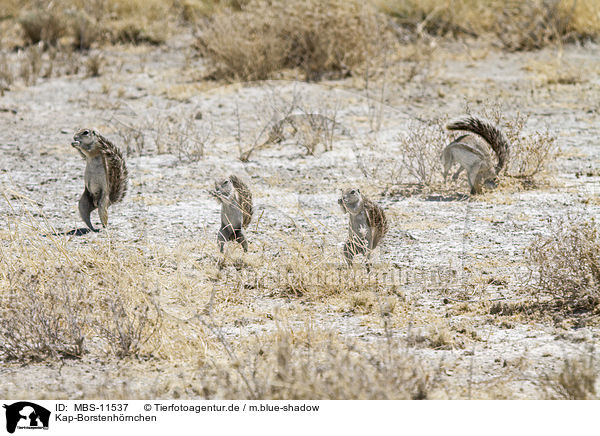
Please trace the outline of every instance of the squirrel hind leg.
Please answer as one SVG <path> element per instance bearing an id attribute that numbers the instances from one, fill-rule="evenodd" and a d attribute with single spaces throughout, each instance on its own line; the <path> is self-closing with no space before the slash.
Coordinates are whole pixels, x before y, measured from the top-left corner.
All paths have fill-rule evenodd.
<path id="1" fill-rule="evenodd" d="M 84 222 L 88 227 L 88 228 L 94 232 L 98 232 L 98 230 L 94 228 L 91 222 L 90 217 L 91 212 L 97 208 L 94 204 L 93 198 L 89 191 L 86 188 L 80 198 L 79 203 L 79 212 L 81 217 Z"/>
<path id="2" fill-rule="evenodd" d="M 221 254 L 224 250 L 224 246 L 225 242 L 232 240 L 233 233 L 231 229 L 231 227 L 226 225 L 221 227 L 217 235 L 217 241 Z"/>
<path id="3" fill-rule="evenodd" d="M 101 222 L 104 228 L 108 225 L 108 211 L 109 201 L 107 197 L 103 197 L 100 201 L 98 205 L 98 211 Z"/>
<path id="4" fill-rule="evenodd" d="M 452 180 L 455 181 L 456 181 L 464 169 L 461 165 L 458 170 L 456 172 L 452 177 Z"/>
<path id="5" fill-rule="evenodd" d="M 245 235 L 243 231 L 244 230 L 239 229 L 234 231 L 235 237 L 235 241 L 241 244 L 245 252 L 249 251 L 248 250 L 248 243 Z"/>
<path id="6" fill-rule="evenodd" d="M 468 180 L 471 190 L 471 195 L 477 194 L 481 194 L 482 174 L 481 176 L 482 162 L 476 164 L 468 170 Z"/>

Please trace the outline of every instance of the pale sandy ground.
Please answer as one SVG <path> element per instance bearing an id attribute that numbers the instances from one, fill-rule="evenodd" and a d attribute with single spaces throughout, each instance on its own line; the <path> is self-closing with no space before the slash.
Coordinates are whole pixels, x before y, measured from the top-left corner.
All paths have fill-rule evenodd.
<path id="1" fill-rule="evenodd" d="M 535 381 L 542 374 L 558 372 L 565 357 L 587 355 L 600 336 L 596 319 L 578 325 L 576 321 L 504 320 L 489 314 L 489 305 L 473 303 L 467 311 L 443 302 L 444 298 L 511 301 L 529 298 L 521 292 L 528 275 L 522 254 L 536 235 L 549 233 L 549 222 L 563 216 L 597 216 L 600 121 L 600 48 L 594 45 L 520 54 L 493 52 L 473 60 L 462 45 L 454 44 L 427 64 L 427 71 L 408 82 L 390 72 L 381 131 L 371 132 L 369 102 L 354 79 L 318 84 L 275 82 L 217 87 L 196 81 L 203 67 L 183 38 L 160 48 L 106 50 L 103 74 L 97 78 L 78 76 L 38 80 L 36 86 L 17 86 L 0 98 L 0 108 L 17 110 L 0 113 L 0 186 L 39 202 L 41 212 L 53 227 L 62 231 L 81 225 L 75 204 L 82 190 L 83 163 L 69 144 L 74 130 L 86 126 L 96 127 L 121 146 L 122 138 L 116 133 L 124 124 L 146 129 L 147 154 L 128 158 L 132 184 L 126 201 L 110 209 L 111 237 L 126 243 L 175 247 L 187 241 L 207 241 L 198 252 L 199 265 L 216 261 L 215 235 L 220 210 L 207 193 L 215 177 L 234 172 L 246 178 L 253 188 L 258 219 L 248 232 L 252 261 L 284 254 L 288 244 L 280 236 L 284 234 L 322 246 L 330 262 L 340 262 L 339 252 L 346 233 L 345 220 L 336 203 L 340 188 L 355 185 L 378 200 L 389 213 L 392 228 L 376 258 L 396 272 L 445 270 L 453 283 L 411 283 L 400 287 L 412 304 L 411 327 L 399 323 L 392 333 L 399 338 L 426 333 L 434 326 L 451 327 L 463 323 L 476 332 L 477 341 L 455 332 L 454 346 L 442 351 L 417 343 L 412 351 L 434 366 L 443 361 L 442 377 L 463 388 L 460 397 L 468 397 L 467 385 L 477 386 L 477 397 L 542 398 Z M 369 153 L 391 166 L 394 138 L 411 127 L 411 118 L 454 117 L 463 114 L 465 102 L 475 109 L 485 102 L 500 102 L 510 115 L 518 111 L 530 115 L 527 130 L 547 127 L 558 136 L 561 155 L 548 187 L 527 191 L 493 193 L 469 201 L 459 196 L 443 202 L 427 195 L 383 195 L 382 180 L 366 178 L 357 166 L 357 155 L 367 137 L 379 143 Z M 185 365 L 89 360 L 73 362 L 0 367 L 0 397 L 149 397 L 153 391 L 140 387 L 146 383 L 171 386 L 160 395 L 198 396 L 179 387 L 177 377 L 193 377 Z M 237 115 L 247 144 L 268 120 L 270 105 L 279 98 L 291 98 L 294 93 L 303 97 L 306 107 L 336 116 L 351 132 L 351 138 L 337 133 L 332 150 L 307 157 L 293 141 L 254 153 L 247 164 L 236 159 Z M 251 297 L 253 314 L 289 308 L 288 324 L 302 326 L 309 312 L 316 325 L 365 341 L 378 341 L 383 329 L 376 317 L 352 313 L 328 303 L 302 305 L 301 301 L 256 294 Z M 210 131 L 215 143 L 207 145 L 205 157 L 197 162 L 183 162 L 174 154 L 153 154 L 151 128 L 158 129 L 160 119 L 191 120 L 200 111 L 203 118 L 193 121 L 198 130 Z M 224 332 L 234 346 L 237 337 L 275 330 L 277 321 L 263 316 L 240 320 L 233 316 L 221 319 Z M 547 72 L 575 72 L 580 79 L 574 84 L 547 84 Z M 72 238 L 68 244 L 93 244 L 107 233 Z M 167 289 L 161 297 L 168 312 L 188 313 L 170 300 Z M 12 214 L 5 202 L 1 202 L 0 214 Z M 498 279 L 500 285 L 488 284 L 490 278 Z M 576 178 L 577 171 L 593 175 Z"/>

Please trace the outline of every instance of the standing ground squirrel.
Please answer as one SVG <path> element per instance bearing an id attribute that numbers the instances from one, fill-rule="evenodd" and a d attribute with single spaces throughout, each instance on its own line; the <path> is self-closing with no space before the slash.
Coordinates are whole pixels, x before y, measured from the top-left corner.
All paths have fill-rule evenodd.
<path id="1" fill-rule="evenodd" d="M 344 245 L 343 254 L 348 265 L 352 265 L 353 257 L 357 254 L 365 254 L 367 257 L 367 270 L 370 270 L 370 257 L 371 253 L 377 246 L 379 242 L 388 230 L 388 223 L 383 210 L 380 206 L 362 195 L 359 189 L 348 189 L 342 191 L 342 197 L 338 200 L 343 212 L 349 214 L 349 238 Z"/>
<path id="2" fill-rule="evenodd" d="M 125 196 L 127 189 L 128 170 L 120 150 L 107 139 L 94 130 L 90 129 L 81 129 L 74 136 L 71 145 L 76 148 L 86 161 L 86 166 L 84 175 L 85 189 L 79 201 L 79 210 L 81 217 L 87 226 L 94 232 L 98 231 L 91 225 L 90 213 L 98 207 L 101 224 L 106 228 L 108 221 L 108 208 L 111 204 L 121 201 Z"/>
<path id="3" fill-rule="evenodd" d="M 253 213 L 252 195 L 247 185 L 234 175 L 231 175 L 227 178 L 219 181 L 215 181 L 215 189 L 209 193 L 221 203 L 221 227 L 217 236 L 217 240 L 221 253 L 224 249 L 224 243 L 227 241 L 236 241 L 242 245 L 244 251 L 248 251 L 248 244 L 243 231 L 250 223 Z"/>
<path id="4" fill-rule="evenodd" d="M 468 134 L 461 136 L 448 145 L 443 151 L 441 157 L 444 168 L 443 174 L 446 181 L 448 172 L 455 162 L 459 164 L 460 168 L 453 176 L 454 181 L 464 168 L 467 173 L 468 180 L 471 190 L 471 194 L 478 194 L 482 192 L 483 185 L 494 188 L 497 184 L 497 176 L 508 161 L 511 146 L 497 126 L 483 120 L 470 116 L 450 123 L 445 127 L 449 130 L 462 130 L 474 133 L 480 137 Z M 498 164 L 494 167 L 486 146 L 479 137 L 483 139 L 491 148 L 498 158 Z"/>

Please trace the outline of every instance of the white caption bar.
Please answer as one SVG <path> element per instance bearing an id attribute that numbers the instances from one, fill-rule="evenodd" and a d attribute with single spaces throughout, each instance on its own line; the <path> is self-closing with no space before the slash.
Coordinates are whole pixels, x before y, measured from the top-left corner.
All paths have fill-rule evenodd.
<path id="1" fill-rule="evenodd" d="M 407 401 L 243 401 L 211 400 L 193 401 L 165 400 L 105 401 L 67 400 L 63 401 L 31 400 L 1 400 L 4 407 L 0 420 L 0 434 L 29 435 L 70 435 L 83 436 L 108 435 L 112 436 L 142 434 L 147 435 L 228 434 L 243 435 L 285 435 L 302 434 L 306 436 L 326 435 L 424 434 L 497 435 L 516 434 L 591 434 L 590 430 L 597 432 L 597 413 L 600 402 L 528 401 L 435 401 L 429 402 Z"/>

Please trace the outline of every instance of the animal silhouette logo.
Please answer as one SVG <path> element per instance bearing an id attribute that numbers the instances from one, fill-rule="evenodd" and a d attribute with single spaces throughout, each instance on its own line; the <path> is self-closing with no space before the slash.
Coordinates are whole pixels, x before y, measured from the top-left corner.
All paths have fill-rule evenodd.
<path id="1" fill-rule="evenodd" d="M 34 403 L 23 401 L 3 406 L 6 410 L 6 428 L 9 433 L 14 433 L 17 428 L 22 429 L 48 429 L 50 416 L 51 412 L 45 408 Z"/>

